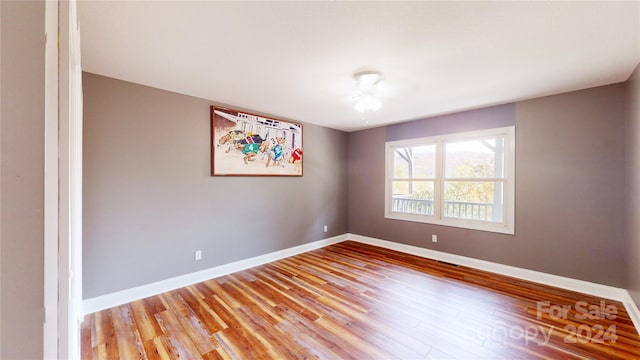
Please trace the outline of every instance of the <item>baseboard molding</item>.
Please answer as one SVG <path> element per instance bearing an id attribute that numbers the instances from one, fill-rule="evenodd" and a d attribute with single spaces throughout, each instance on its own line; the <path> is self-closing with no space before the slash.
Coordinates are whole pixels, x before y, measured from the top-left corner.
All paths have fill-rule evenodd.
<path id="1" fill-rule="evenodd" d="M 292 256 L 349 240 L 423 257 L 517 278 L 622 302 L 635 326 L 640 334 L 640 311 L 628 292 L 624 289 L 516 267 L 477 259 L 399 243 L 350 233 L 341 235 L 234 262 L 136 287 L 84 300 L 82 305 L 83 315 L 106 309 L 193 284 Z"/>
<path id="2" fill-rule="evenodd" d="M 625 297 L 622 301 L 635 327 L 640 335 L 640 310 L 627 290 L 625 292 Z"/>
<path id="3" fill-rule="evenodd" d="M 355 241 L 432 259 L 446 262 L 526 280 L 543 284 L 593 295 L 614 300 L 621 301 L 626 293 L 626 290 L 614 287 L 570 278 L 521 268 L 448 253 L 438 251 L 394 242 L 375 238 L 352 234 L 348 234 L 348 238 Z"/>
<path id="4" fill-rule="evenodd" d="M 138 300 L 207 280 L 243 270 L 327 246 L 344 241 L 348 239 L 347 234 L 337 236 L 317 241 L 234 262 L 222 265 L 196 272 L 175 277 L 128 289 L 83 300 L 82 307 L 83 316 L 95 312 L 121 305 L 130 302 Z"/>
<path id="5" fill-rule="evenodd" d="M 624 289 L 556 275 L 511 266 L 477 259 L 433 250 L 355 234 L 347 234 L 347 239 L 362 243 L 381 247 L 423 257 L 459 265 L 530 281 L 613 300 L 620 301 L 624 306 L 639 334 L 640 334 L 640 311 L 628 292 Z"/>

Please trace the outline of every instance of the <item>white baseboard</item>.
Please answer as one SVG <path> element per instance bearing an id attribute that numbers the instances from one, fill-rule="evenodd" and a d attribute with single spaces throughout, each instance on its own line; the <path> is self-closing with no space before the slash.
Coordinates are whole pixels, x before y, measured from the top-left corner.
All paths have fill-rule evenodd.
<path id="1" fill-rule="evenodd" d="M 352 234 L 348 234 L 348 238 L 360 242 L 423 257 L 490 272 L 561 288 L 593 295 L 609 299 L 621 301 L 626 293 L 626 290 L 610 286 L 570 278 L 511 266 L 477 259 L 419 247 L 397 243 L 385 240 Z"/>
<path id="2" fill-rule="evenodd" d="M 200 271 L 179 276 L 128 289 L 83 300 L 82 309 L 83 316 L 88 314 L 106 309 L 183 287 L 257 266 L 306 252 L 324 247 L 347 240 L 347 234 L 337 236 L 317 241 L 246 259 L 218 266 Z"/>
<path id="3" fill-rule="evenodd" d="M 511 266 L 477 259 L 399 243 L 355 234 L 347 234 L 347 239 L 423 257 L 459 265 L 521 279 L 604 298 L 622 302 L 630 316 L 638 333 L 640 334 L 640 311 L 629 294 L 625 289 L 570 278 Z"/>
<path id="4" fill-rule="evenodd" d="M 640 333 L 640 311 L 628 292 L 624 289 L 521 268 L 477 259 L 399 243 L 355 234 L 346 233 L 338 236 L 230 263 L 200 271 L 163 280 L 145 285 L 83 300 L 83 315 L 106 309 L 151 296 L 253 267 L 348 240 L 381 247 L 423 257 L 517 278 L 622 302 L 630 316 L 638 332 Z"/>
<path id="5" fill-rule="evenodd" d="M 640 310 L 632 298 L 628 291 L 625 291 L 625 297 L 622 301 L 635 327 L 640 335 Z"/>

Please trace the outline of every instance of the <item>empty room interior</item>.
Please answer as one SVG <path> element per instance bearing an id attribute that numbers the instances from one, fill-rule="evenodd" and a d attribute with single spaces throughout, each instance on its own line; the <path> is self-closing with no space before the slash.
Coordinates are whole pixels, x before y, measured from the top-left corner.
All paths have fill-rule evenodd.
<path id="1" fill-rule="evenodd" d="M 0 6 L 1 85 L 0 92 L 0 359 L 640 359 L 640 2 L 381 2 L 1 1 Z"/>

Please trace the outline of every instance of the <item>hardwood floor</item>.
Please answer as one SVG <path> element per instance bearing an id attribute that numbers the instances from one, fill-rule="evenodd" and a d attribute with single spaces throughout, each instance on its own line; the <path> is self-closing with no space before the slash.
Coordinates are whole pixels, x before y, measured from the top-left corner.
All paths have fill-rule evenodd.
<path id="1" fill-rule="evenodd" d="M 85 316 L 82 328 L 82 359 L 89 359 L 454 359 L 640 359 L 640 339 L 623 305 L 619 302 L 426 259 L 385 249 L 348 241 Z"/>

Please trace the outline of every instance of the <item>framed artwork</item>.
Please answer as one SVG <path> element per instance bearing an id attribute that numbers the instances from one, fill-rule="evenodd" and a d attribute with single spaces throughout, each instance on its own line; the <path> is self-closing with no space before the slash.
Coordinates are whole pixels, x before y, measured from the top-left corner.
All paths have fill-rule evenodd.
<path id="1" fill-rule="evenodd" d="M 303 128 L 301 124 L 261 116 L 236 110 L 211 106 L 211 176 L 303 176 Z"/>

